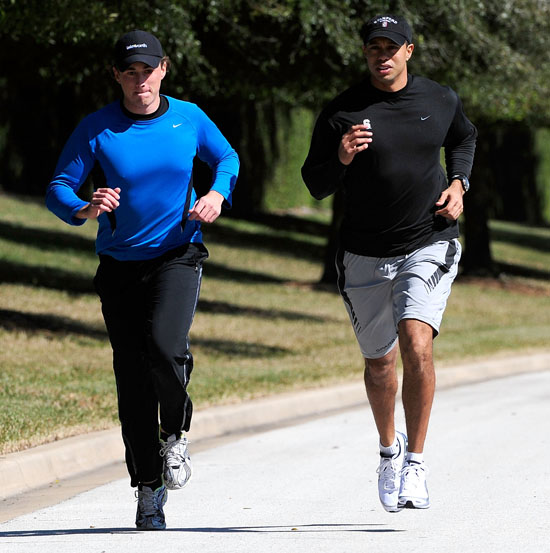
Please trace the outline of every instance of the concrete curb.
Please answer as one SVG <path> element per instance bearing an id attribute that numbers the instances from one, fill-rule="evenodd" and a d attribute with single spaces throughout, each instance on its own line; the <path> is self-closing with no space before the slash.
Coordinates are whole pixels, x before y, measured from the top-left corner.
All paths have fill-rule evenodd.
<path id="1" fill-rule="evenodd" d="M 362 382 L 284 394 L 233 405 L 215 407 L 195 412 L 192 431 L 188 434 L 191 440 L 200 441 L 257 429 L 276 424 L 285 424 L 343 409 L 365 406 L 367 402 Z M 124 460 L 124 451 L 119 427 L 113 429 L 77 436 L 5 456 L 0 458 L 0 500 L 46 485 L 57 480 L 70 478 Z M 502 358 L 456 366 L 440 368 L 437 373 L 438 389 L 477 382 L 521 373 L 550 370 L 550 352 Z"/>

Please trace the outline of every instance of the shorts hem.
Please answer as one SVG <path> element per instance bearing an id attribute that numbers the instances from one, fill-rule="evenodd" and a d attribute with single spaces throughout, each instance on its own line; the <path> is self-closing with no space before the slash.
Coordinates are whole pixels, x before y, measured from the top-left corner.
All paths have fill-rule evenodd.
<path id="1" fill-rule="evenodd" d="M 417 320 L 424 323 L 428 324 L 432 329 L 434 333 L 434 338 L 439 334 L 440 330 L 440 324 L 437 324 L 432 320 L 428 318 L 421 315 L 415 314 L 406 313 L 401 316 L 397 324 L 399 324 L 403 320 L 411 319 L 413 320 Z"/>
<path id="2" fill-rule="evenodd" d="M 391 345 L 386 348 L 385 349 L 384 347 L 382 352 L 375 352 L 377 353 L 367 355 L 361 348 L 359 348 L 365 360 L 366 359 L 379 359 L 383 357 L 389 353 L 396 347 L 398 342 L 398 338 L 396 338 Z"/>

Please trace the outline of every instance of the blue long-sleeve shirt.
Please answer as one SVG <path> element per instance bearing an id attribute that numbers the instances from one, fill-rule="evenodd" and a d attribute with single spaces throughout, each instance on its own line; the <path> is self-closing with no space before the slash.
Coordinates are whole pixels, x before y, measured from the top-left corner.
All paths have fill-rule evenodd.
<path id="1" fill-rule="evenodd" d="M 81 225 L 87 220 L 74 217 L 88 202 L 81 200 L 76 194 L 95 164 L 99 164 L 109 188 L 120 188 L 120 206 L 113 212 L 117 224 L 110 222 L 107 212 L 98 217 L 99 226 L 96 242 L 96 253 L 109 255 L 119 260 L 141 260 L 154 258 L 181 245 L 192 242 L 202 242 L 200 222 L 188 220 L 182 229 L 182 223 L 193 166 L 193 160 L 196 155 L 211 167 L 213 174 L 212 190 L 219 192 L 225 198 L 224 205 L 229 208 L 239 168 L 239 157 L 219 130 L 200 108 L 194 104 L 168 97 L 169 107 L 165 113 L 156 118 L 147 120 L 133 120 L 125 115 L 119 102 L 115 102 L 86 117 L 77 127 L 64 147 L 46 194 L 46 205 L 57 216 L 71 225 Z M 197 197 L 192 189 L 189 205 L 193 205 Z"/>

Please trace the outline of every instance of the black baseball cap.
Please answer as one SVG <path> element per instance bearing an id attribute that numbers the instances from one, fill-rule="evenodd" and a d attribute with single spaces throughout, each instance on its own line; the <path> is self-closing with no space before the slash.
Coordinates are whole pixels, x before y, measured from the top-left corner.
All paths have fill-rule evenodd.
<path id="1" fill-rule="evenodd" d="M 380 37 L 384 37 L 389 39 L 401 46 L 406 42 L 412 44 L 412 30 L 408 23 L 404 18 L 392 15 L 379 15 L 370 19 L 361 29 L 361 35 L 364 44 L 368 44 L 373 38 Z"/>
<path id="2" fill-rule="evenodd" d="M 121 71 L 125 71 L 133 62 L 141 62 L 146 64 L 153 68 L 157 67 L 164 56 L 162 47 L 158 39 L 153 35 L 145 31 L 139 30 L 134 30 L 123 35 L 117 42 L 115 46 L 114 65 Z"/>

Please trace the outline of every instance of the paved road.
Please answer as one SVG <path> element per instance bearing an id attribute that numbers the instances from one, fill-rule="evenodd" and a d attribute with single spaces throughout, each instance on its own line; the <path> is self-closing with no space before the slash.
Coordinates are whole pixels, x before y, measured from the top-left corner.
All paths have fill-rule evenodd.
<path id="1" fill-rule="evenodd" d="M 142 533 L 134 529 L 135 502 L 127 478 L 93 489 L 63 503 L 25 515 L 0 525 L 0 552 L 5 553 L 63 553 L 174 552 L 205 553 L 224 552 L 347 553 L 372 551 L 471 552 L 550 552 L 550 462 L 550 371 L 505 378 L 439 391 L 436 396 L 426 455 L 431 471 L 428 482 L 433 506 L 427 511 L 408 510 L 395 514 L 385 513 L 379 505 L 376 491 L 377 441 L 369 409 L 360 409 L 291 427 L 270 431 L 192 455 L 196 473 L 186 489 L 171 493 L 165 509 L 169 528 L 164 532 Z"/>

